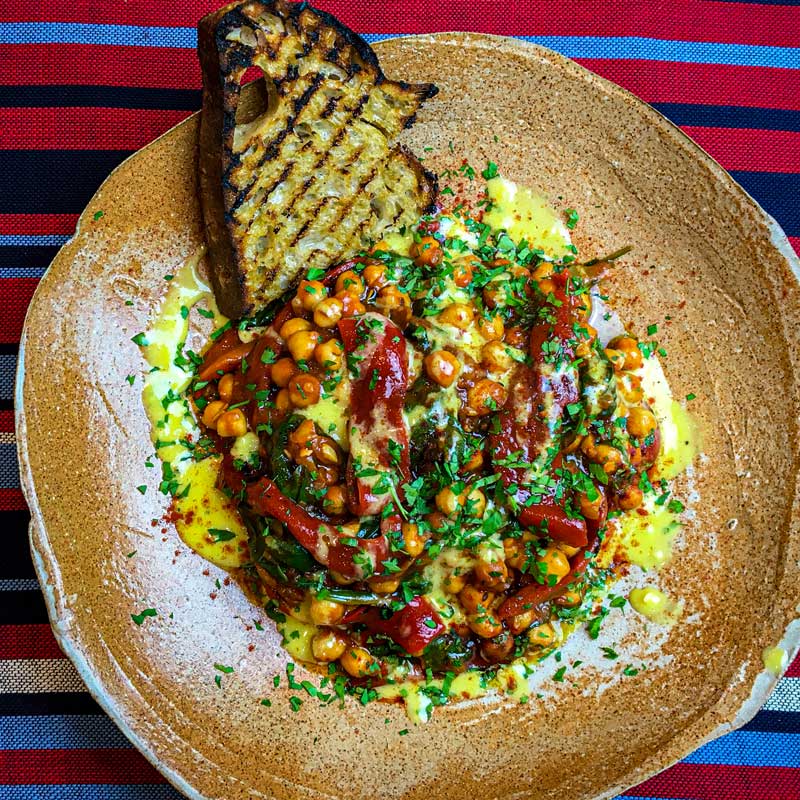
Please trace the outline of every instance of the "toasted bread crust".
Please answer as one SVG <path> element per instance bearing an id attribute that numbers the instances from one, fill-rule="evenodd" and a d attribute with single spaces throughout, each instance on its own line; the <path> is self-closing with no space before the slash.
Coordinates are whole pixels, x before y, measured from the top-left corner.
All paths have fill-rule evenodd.
<path id="1" fill-rule="evenodd" d="M 309 267 L 325 268 L 355 253 L 390 227 L 410 223 L 434 205 L 437 181 L 410 152 L 392 142 L 402 128 L 411 125 L 422 102 L 438 91 L 432 84 L 409 84 L 386 79 L 369 44 L 329 15 L 305 4 L 274 0 L 250 0 L 230 4 L 200 20 L 198 46 L 203 75 L 203 107 L 199 147 L 200 192 L 210 254 L 212 284 L 221 311 L 232 318 L 252 314 L 294 284 Z M 252 66 L 260 68 L 265 78 L 241 90 L 245 71 Z"/>

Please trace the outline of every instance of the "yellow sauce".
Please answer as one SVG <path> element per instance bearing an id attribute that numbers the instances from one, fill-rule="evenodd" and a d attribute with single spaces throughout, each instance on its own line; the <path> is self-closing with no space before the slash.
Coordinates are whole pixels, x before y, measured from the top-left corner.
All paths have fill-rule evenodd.
<path id="1" fill-rule="evenodd" d="M 496 177 L 487 181 L 487 192 L 492 207 L 483 215 L 483 222 L 495 230 L 505 230 L 514 242 L 526 241 L 530 247 L 540 248 L 549 259 L 557 260 L 569 252 L 568 247 L 571 243 L 569 231 L 562 219 L 548 204 L 546 199 L 530 190 L 501 177 Z"/>
<path id="2" fill-rule="evenodd" d="M 198 275 L 197 266 L 202 256 L 201 252 L 185 264 L 170 282 L 165 299 L 145 334 L 144 357 L 151 370 L 145 376 L 142 401 L 151 424 L 151 437 L 157 448 L 158 457 L 169 467 L 177 484 L 174 519 L 179 535 L 191 549 L 218 566 L 228 569 L 240 566 L 248 560 L 247 536 L 238 516 L 230 505 L 228 498 L 215 487 L 220 460 L 216 457 L 196 462 L 185 442 L 199 441 L 201 435 L 186 401 L 181 398 L 189 385 L 192 376 L 174 363 L 176 356 L 182 352 L 189 326 L 188 314 L 182 310 L 189 309 L 204 300 L 214 313 L 217 324 L 222 325 L 226 320 L 217 311 L 210 289 Z M 234 533 L 234 538 L 209 534 L 210 529 Z"/>
<path id="3" fill-rule="evenodd" d="M 766 669 L 772 674 L 778 676 L 784 672 L 788 665 L 788 654 L 783 648 L 776 646 L 765 648 L 762 653 L 762 661 Z"/>
<path id="4" fill-rule="evenodd" d="M 682 612 L 682 604 L 671 599 L 663 592 L 650 586 L 633 589 L 629 595 L 629 601 L 633 609 L 651 621 L 663 625 L 672 624 L 678 620 Z"/>

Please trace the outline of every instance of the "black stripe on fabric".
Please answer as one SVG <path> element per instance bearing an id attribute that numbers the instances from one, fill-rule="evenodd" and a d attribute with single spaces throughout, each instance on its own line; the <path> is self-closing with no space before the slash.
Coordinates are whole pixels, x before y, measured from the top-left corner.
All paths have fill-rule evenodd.
<path id="1" fill-rule="evenodd" d="M 87 692 L 66 692 L 64 693 L 33 693 L 29 694 L 17 693 L 0 694 L 0 716 L 31 716 L 105 714 Z"/>
<path id="2" fill-rule="evenodd" d="M 800 236 L 800 174 L 769 173 L 759 172 L 731 171 L 731 174 L 754 199 L 770 214 L 775 218 L 788 236 Z"/>
<path id="3" fill-rule="evenodd" d="M 28 525 L 31 517 L 27 510 L 0 512 L 0 527 L 3 539 L 3 556 L 0 560 L 0 579 L 20 579 L 35 578 L 35 573 L 31 559 L 28 535 Z"/>
<path id="4" fill-rule="evenodd" d="M 4 591 L 0 597 L 0 625 L 9 624 L 19 625 L 26 624 L 40 624 L 49 622 L 43 595 L 39 589 L 31 590 Z"/>
<path id="5" fill-rule="evenodd" d="M 201 90 L 183 89 L 126 87 L 114 86 L 61 85 L 26 86 L 12 85 L 14 86 L 0 86 L 0 107 L 91 107 L 195 111 L 201 109 Z"/>
<path id="6" fill-rule="evenodd" d="M 800 712 L 791 712 L 766 710 L 758 712 L 755 717 L 742 728 L 742 730 L 749 731 L 771 732 L 778 733 L 793 733 L 800 734 Z"/>
<path id="7" fill-rule="evenodd" d="M 0 268 L 46 268 L 51 262 L 59 250 L 59 246 L 0 246 Z"/>
<path id="8" fill-rule="evenodd" d="M 4 191 L 0 193 L 0 213 L 19 214 L 33 213 L 60 214 L 77 214 L 82 211 L 99 186 L 112 170 L 132 153 L 128 151 L 108 150 L 80 151 L 63 150 L 1 150 L 0 155 L 0 173 L 5 179 Z"/>
<path id="9" fill-rule="evenodd" d="M 800 131 L 800 111 L 793 110 L 714 105 L 669 103 L 653 103 L 653 107 L 677 125 L 771 130 Z"/>
<path id="10" fill-rule="evenodd" d="M 18 355 L 18 343 L 2 343 L 0 346 L 0 355 Z"/>

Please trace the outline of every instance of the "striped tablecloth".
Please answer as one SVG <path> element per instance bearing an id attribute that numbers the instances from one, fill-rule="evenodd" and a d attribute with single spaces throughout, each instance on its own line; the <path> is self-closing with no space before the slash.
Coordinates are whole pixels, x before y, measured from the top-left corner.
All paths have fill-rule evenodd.
<path id="1" fill-rule="evenodd" d="M 130 745 L 86 693 L 82 683 L 53 640 L 28 551 L 26 507 L 19 489 L 13 430 L 13 386 L 18 342 L 26 306 L 46 266 L 72 231 L 78 214 L 109 171 L 126 157 L 199 107 L 199 71 L 194 50 L 196 20 L 215 6 L 215 0 L 48 0 L 2 0 L 0 7 L 0 538 L 0 800 L 172 800 L 179 797 Z M 800 2 L 661 0 L 538 0 L 438 0 L 330 0 L 323 6 L 373 41 L 397 34 L 446 30 L 472 30 L 515 36 L 551 47 L 639 95 L 680 126 L 726 168 L 777 219 L 800 250 Z M 625 800 L 684 798 L 694 800 L 800 800 L 800 660 L 794 664 L 762 711 L 744 728 L 700 749 L 681 763 L 626 794 Z"/>

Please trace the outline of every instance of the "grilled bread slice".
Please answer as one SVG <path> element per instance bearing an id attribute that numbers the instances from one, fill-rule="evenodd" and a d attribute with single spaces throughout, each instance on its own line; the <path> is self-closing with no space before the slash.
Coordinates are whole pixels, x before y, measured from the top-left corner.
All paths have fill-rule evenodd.
<path id="1" fill-rule="evenodd" d="M 431 83 L 414 85 L 385 79 L 375 55 L 366 42 L 329 15 L 300 2 L 249 0 L 231 4 L 203 18 L 199 25 L 199 51 L 204 83 L 199 157 L 201 197 L 210 253 L 212 285 L 221 311 L 232 318 L 252 314 L 292 286 L 309 268 L 325 268 L 354 254 L 389 228 L 411 223 L 434 205 L 436 180 L 409 151 L 392 142 L 400 131 L 411 124 L 421 103 L 438 91 Z M 265 80 L 241 87 L 245 72 L 252 67 L 260 68 Z"/>

